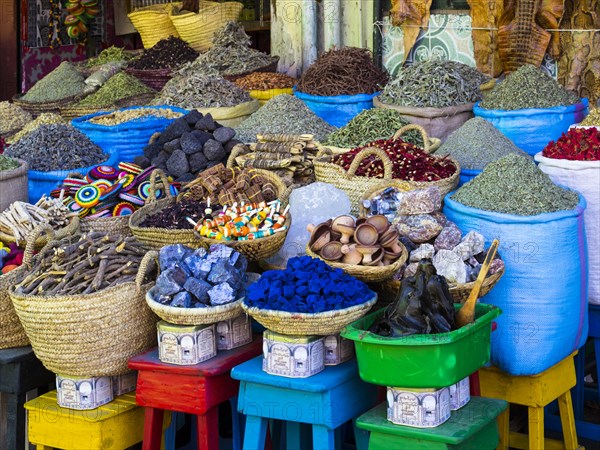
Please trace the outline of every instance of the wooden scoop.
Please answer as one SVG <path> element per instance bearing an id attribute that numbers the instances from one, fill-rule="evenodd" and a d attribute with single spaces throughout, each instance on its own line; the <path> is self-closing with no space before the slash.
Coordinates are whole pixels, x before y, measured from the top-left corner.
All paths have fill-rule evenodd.
<path id="1" fill-rule="evenodd" d="M 471 291 L 467 300 L 457 314 L 456 318 L 457 326 L 460 328 L 474 321 L 475 306 L 478 298 L 481 287 L 486 277 L 492 262 L 496 254 L 499 243 L 499 240 L 494 240 L 486 256 L 472 290 Z"/>

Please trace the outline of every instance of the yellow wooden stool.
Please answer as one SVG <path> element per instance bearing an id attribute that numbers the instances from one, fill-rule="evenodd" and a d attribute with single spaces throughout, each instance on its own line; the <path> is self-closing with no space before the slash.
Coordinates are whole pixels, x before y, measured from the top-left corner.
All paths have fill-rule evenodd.
<path id="1" fill-rule="evenodd" d="M 37 446 L 37 450 L 48 450 L 54 448 L 69 450 L 122 450 L 143 441 L 145 409 L 136 404 L 135 392 L 128 393 L 117 397 L 111 402 L 93 410 L 78 411 L 58 406 L 56 399 L 56 391 L 52 391 L 26 403 L 25 407 L 28 413 L 28 438 L 31 443 Z M 170 415 L 166 415 L 163 427 L 167 428 L 170 421 Z"/>
<path id="2" fill-rule="evenodd" d="M 528 434 L 509 432 L 509 407 L 498 418 L 500 437 L 498 449 L 505 450 L 509 448 L 539 450 L 555 450 L 564 449 L 569 450 L 584 449 L 578 445 L 573 408 L 571 398 L 570 389 L 576 385 L 574 358 L 576 351 L 562 361 L 540 374 L 532 376 L 512 376 L 494 367 L 481 368 L 479 372 L 481 396 L 506 400 L 510 403 L 527 406 L 529 426 Z M 564 442 L 544 438 L 544 407 L 558 399 Z"/>

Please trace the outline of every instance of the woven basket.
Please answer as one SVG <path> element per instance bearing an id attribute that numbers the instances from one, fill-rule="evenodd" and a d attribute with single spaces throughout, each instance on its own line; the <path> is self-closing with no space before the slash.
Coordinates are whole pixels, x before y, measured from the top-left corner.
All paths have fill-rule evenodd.
<path id="1" fill-rule="evenodd" d="M 18 316 L 30 340 L 34 352 L 48 370 L 61 375 L 80 377 L 119 375 L 128 372 L 127 361 L 132 357 L 156 345 L 156 326 L 157 318 L 145 303 L 145 294 L 151 288 L 153 283 L 142 284 L 147 271 L 153 260 L 147 254 L 142 261 L 135 281 L 114 286 L 92 294 L 67 296 L 54 296 L 50 297 L 17 294 L 14 287 L 10 288 L 9 293 Z"/>
<path id="2" fill-rule="evenodd" d="M 103 111 L 109 111 L 132 106 L 144 106 L 149 104 L 154 98 L 156 94 L 142 94 L 124 98 L 118 101 L 113 105 L 98 107 L 99 106 L 91 107 L 78 107 L 74 104 L 70 104 L 65 106 L 60 109 L 61 116 L 68 120 L 92 114 Z"/>
<path id="3" fill-rule="evenodd" d="M 273 61 L 267 65 L 257 69 L 237 74 L 222 75 L 223 78 L 229 81 L 233 82 L 240 78 L 242 78 L 252 73 L 259 72 L 276 72 L 278 65 L 280 57 L 278 56 L 272 56 Z"/>
<path id="4" fill-rule="evenodd" d="M 170 69 L 155 69 L 147 70 L 128 68 L 124 70 L 128 74 L 138 79 L 146 85 L 151 88 L 159 92 L 165 85 L 173 76 L 173 71 Z"/>
<path id="5" fill-rule="evenodd" d="M 311 250 L 307 244 L 306 249 L 306 254 L 311 257 L 320 259 L 331 267 L 341 269 L 346 273 L 364 282 L 381 282 L 392 278 L 402 267 L 408 259 L 408 252 L 404 246 L 400 243 L 402 250 L 402 254 L 396 262 L 387 266 L 374 266 L 354 265 L 328 261 L 322 258 Z"/>
<path id="6" fill-rule="evenodd" d="M 242 309 L 251 316 L 258 322 L 266 328 L 277 333 L 288 335 L 299 335 L 303 336 L 318 335 L 326 336 L 339 333 L 342 329 L 350 323 L 359 319 L 366 314 L 377 301 L 377 295 L 364 303 L 343 309 L 312 314 L 308 313 L 296 313 L 272 310 L 267 310 L 254 307 L 250 307 L 242 301 Z"/>
<path id="7" fill-rule="evenodd" d="M 31 114 L 34 118 L 43 113 L 53 113 L 60 114 L 60 109 L 76 103 L 85 97 L 84 94 L 67 98 L 56 102 L 43 102 L 38 103 L 22 101 L 23 94 L 13 96 L 12 101 L 13 103 Z"/>
<path id="8" fill-rule="evenodd" d="M 449 289 L 452 296 L 456 303 L 464 303 L 468 298 L 472 289 L 473 289 L 475 282 L 468 282 L 470 283 L 458 284 L 449 284 Z M 488 294 L 504 274 L 504 268 L 501 271 L 486 277 L 481 287 L 478 298 L 480 298 Z"/>
<path id="9" fill-rule="evenodd" d="M 179 15 L 176 9 L 171 12 L 170 18 L 181 39 L 185 41 L 198 52 L 204 52 L 211 48 L 214 34 L 226 25 L 230 21 L 237 21 L 244 7 L 242 3 L 229 1 L 221 3 L 219 2 L 199 1 L 199 13 L 187 12 Z"/>
<path id="10" fill-rule="evenodd" d="M 172 22 L 169 15 L 176 4 L 167 3 L 169 4 L 155 5 L 140 8 L 128 14 L 129 19 L 140 34 L 144 48 L 151 48 L 161 40 L 171 36 L 180 37 Z"/>
<path id="11" fill-rule="evenodd" d="M 74 216 L 70 221 L 68 225 L 58 230 L 54 230 L 53 239 L 59 240 L 73 235 L 79 232 L 80 226 L 80 219 L 78 216 Z M 48 243 L 49 239 L 48 235 L 43 236 L 38 234 L 35 242 L 34 249 L 39 250 Z M 16 241 L 13 235 L 9 235 L 2 232 L 0 232 L 0 241 L 7 243 L 12 243 Z"/>
<path id="12" fill-rule="evenodd" d="M 132 235 L 131 230 L 129 227 L 129 216 L 121 216 L 119 217 L 106 217 L 94 218 L 84 217 L 80 223 L 80 228 L 83 233 L 94 232 L 100 232 L 108 234 L 116 234 L 124 236 L 128 236 Z"/>
<path id="13" fill-rule="evenodd" d="M 53 236 L 53 230 L 45 224 L 41 224 L 29 234 L 26 246 L 22 265 L 6 274 L 0 275 L 0 349 L 26 346 L 30 344 L 29 340 L 22 326 L 16 313 L 8 292 L 9 288 L 17 284 L 26 276 L 32 265 L 35 243 L 40 237 L 41 233 L 48 233 L 50 237 Z"/>

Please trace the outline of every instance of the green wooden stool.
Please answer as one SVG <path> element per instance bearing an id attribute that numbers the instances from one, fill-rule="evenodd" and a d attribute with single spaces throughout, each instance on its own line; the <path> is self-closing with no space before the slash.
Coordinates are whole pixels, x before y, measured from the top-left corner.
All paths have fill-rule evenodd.
<path id="1" fill-rule="evenodd" d="M 499 440 L 497 418 L 508 406 L 507 401 L 478 397 L 472 397 L 469 403 L 458 411 L 453 411 L 449 420 L 436 428 L 417 428 L 392 424 L 387 419 L 387 403 L 383 403 L 360 416 L 356 421 L 356 426 L 371 433 L 368 442 L 368 450 L 375 450 L 403 449 L 418 450 L 492 450 L 497 447 Z"/>

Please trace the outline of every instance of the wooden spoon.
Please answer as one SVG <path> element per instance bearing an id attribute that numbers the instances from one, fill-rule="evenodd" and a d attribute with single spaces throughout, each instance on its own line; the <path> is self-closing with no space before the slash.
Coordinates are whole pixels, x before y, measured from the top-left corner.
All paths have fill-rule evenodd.
<path id="1" fill-rule="evenodd" d="M 499 240 L 494 240 L 489 249 L 477 278 L 467 300 L 457 314 L 456 319 L 457 325 L 459 328 L 473 322 L 476 302 L 478 298 L 481 287 L 486 277 L 492 262 L 496 254 L 499 243 Z"/>

